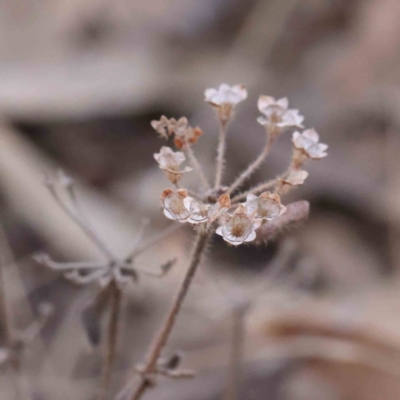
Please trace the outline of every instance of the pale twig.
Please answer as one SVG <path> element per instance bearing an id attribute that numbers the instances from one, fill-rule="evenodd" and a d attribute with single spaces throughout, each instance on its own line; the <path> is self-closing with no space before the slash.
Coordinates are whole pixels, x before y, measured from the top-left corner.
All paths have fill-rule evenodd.
<path id="1" fill-rule="evenodd" d="M 120 314 L 122 297 L 122 292 L 114 280 L 110 284 L 110 315 L 108 327 L 108 332 L 106 348 L 106 352 L 103 365 L 103 371 L 101 391 L 99 398 L 102 400 L 106 400 L 108 395 L 109 388 L 111 380 L 112 369 L 115 359 L 117 349 L 118 331 Z"/>
<path id="2" fill-rule="evenodd" d="M 77 269 L 101 269 L 106 268 L 108 264 L 101 262 L 97 261 L 77 262 L 56 262 L 51 259 L 49 255 L 42 253 L 41 254 L 37 254 L 33 257 L 36 262 L 40 264 L 44 265 L 54 270 L 61 271 L 65 271 Z"/>
<path id="3" fill-rule="evenodd" d="M 207 244 L 210 235 L 205 230 L 198 233 L 194 249 L 189 266 L 182 283 L 177 292 L 174 300 L 159 331 L 155 335 L 148 351 L 140 382 L 130 397 L 132 400 L 136 400 L 140 399 L 144 392 L 154 384 L 149 375 L 153 374 L 157 372 L 157 363 L 164 348 L 168 340 L 187 294 L 192 282 Z"/>
<path id="4" fill-rule="evenodd" d="M 216 168 L 214 190 L 217 190 L 221 186 L 224 167 L 225 161 L 226 139 L 227 131 L 227 123 L 220 120 L 219 118 L 219 142 L 217 150 Z"/>
<path id="5" fill-rule="evenodd" d="M 211 189 L 210 185 L 199 162 L 196 157 L 190 144 L 185 144 L 184 149 L 189 160 L 194 169 L 198 175 L 204 188 L 207 190 Z"/>
<path id="6" fill-rule="evenodd" d="M 158 277 L 160 278 L 165 276 L 175 264 L 177 260 L 176 258 L 173 259 L 168 261 L 161 265 L 159 271 L 151 271 L 147 269 L 143 269 L 141 268 L 135 267 L 135 271 L 149 276 Z M 124 273 L 127 269 L 123 269 Z"/>
<path id="7" fill-rule="evenodd" d="M 105 256 L 111 261 L 115 260 L 115 257 L 105 244 L 91 228 L 82 220 L 67 207 L 60 197 L 55 189 L 53 182 L 48 182 L 47 185 L 49 191 L 56 202 L 65 213 L 69 216 L 71 220 L 75 222 L 80 228 Z"/>
<path id="8" fill-rule="evenodd" d="M 84 285 L 92 282 L 97 280 L 105 275 L 106 271 L 105 269 L 96 269 L 96 270 L 86 275 L 83 275 L 78 272 L 78 270 L 72 270 L 71 272 L 67 272 L 65 275 L 66 278 L 77 284 L 79 284 Z"/>
<path id="9" fill-rule="evenodd" d="M 271 149 L 272 145 L 274 141 L 274 135 L 269 135 L 265 146 L 263 150 L 260 154 L 239 176 L 229 188 L 227 193 L 232 193 L 240 187 L 261 165 L 267 157 Z"/>

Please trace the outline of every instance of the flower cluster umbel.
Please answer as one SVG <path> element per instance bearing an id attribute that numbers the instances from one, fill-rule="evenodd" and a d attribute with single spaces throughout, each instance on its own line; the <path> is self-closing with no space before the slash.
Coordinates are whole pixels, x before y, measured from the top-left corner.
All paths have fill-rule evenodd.
<path id="1" fill-rule="evenodd" d="M 223 83 L 219 88 L 205 90 L 205 101 L 212 105 L 216 112 L 219 123 L 219 143 L 217 148 L 216 177 L 214 185 L 210 184 L 197 159 L 192 148 L 202 133 L 200 127 L 192 128 L 185 117 L 176 120 L 162 116 L 160 120 L 151 122 L 152 127 L 165 139 L 172 137 L 175 145 L 180 151 L 174 151 L 171 147 L 163 146 L 159 153 L 154 154 L 155 159 L 170 181 L 176 187 L 163 190 L 161 197 L 161 205 L 167 218 L 208 230 L 217 223 L 216 233 L 222 236 L 225 241 L 233 245 L 238 245 L 256 239 L 256 230 L 262 225 L 281 215 L 286 211 L 286 207 L 282 205 L 280 196 L 295 186 L 303 184 L 309 173 L 301 168 L 308 159 L 318 160 L 326 156 L 327 145 L 319 142 L 319 136 L 314 129 L 304 129 L 303 123 L 304 117 L 300 115 L 298 110 L 290 109 L 287 98 L 277 100 L 270 96 L 259 96 L 258 108 L 262 116 L 258 117 L 258 122 L 265 127 L 266 143 L 261 153 L 238 177 L 230 186 L 222 186 L 221 182 L 225 159 L 226 136 L 229 123 L 233 118 L 236 105 L 247 98 L 247 89 L 242 85 L 229 86 Z M 278 137 L 289 129 L 294 130 L 292 138 L 293 150 L 291 161 L 287 170 L 275 179 L 261 184 L 243 193 L 237 193 L 250 176 L 258 169 L 265 160 Z M 193 171 L 198 174 L 203 189 L 197 193 L 190 193 L 178 185 L 185 173 Z M 180 167 L 186 160 L 186 155 L 192 166 Z"/>

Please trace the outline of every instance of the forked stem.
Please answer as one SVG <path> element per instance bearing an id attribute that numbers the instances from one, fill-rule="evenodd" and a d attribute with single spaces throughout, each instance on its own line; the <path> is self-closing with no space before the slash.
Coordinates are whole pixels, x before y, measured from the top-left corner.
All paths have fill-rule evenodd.
<path id="1" fill-rule="evenodd" d="M 227 192 L 230 194 L 237 190 L 244 182 L 252 176 L 252 175 L 261 165 L 264 162 L 268 155 L 274 142 L 274 135 L 269 135 L 265 146 L 263 150 L 260 154 L 239 176 L 229 188 Z"/>
<path id="2" fill-rule="evenodd" d="M 111 382 L 112 368 L 114 364 L 117 349 L 118 337 L 118 331 L 121 307 L 122 296 L 122 292 L 115 281 L 112 281 L 109 288 L 110 292 L 110 314 L 105 355 L 103 365 L 102 382 L 99 400 L 106 400 Z"/>
<path id="3" fill-rule="evenodd" d="M 225 161 L 226 141 L 227 129 L 227 122 L 222 122 L 224 121 L 219 120 L 219 142 L 217 150 L 216 168 L 214 189 L 217 190 L 221 186 L 224 167 Z"/>
<path id="4" fill-rule="evenodd" d="M 174 300 L 159 331 L 155 335 L 148 351 L 140 382 L 129 399 L 134 400 L 139 400 L 142 396 L 153 384 L 150 375 L 156 373 L 157 363 L 164 348 L 168 340 L 176 321 L 194 277 L 209 239 L 209 233 L 203 230 L 198 233 L 190 263 L 183 280 L 177 292 Z"/>

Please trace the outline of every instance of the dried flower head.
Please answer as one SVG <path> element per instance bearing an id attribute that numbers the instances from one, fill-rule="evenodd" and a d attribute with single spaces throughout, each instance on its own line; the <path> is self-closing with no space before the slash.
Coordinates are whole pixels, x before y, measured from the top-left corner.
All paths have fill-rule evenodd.
<path id="1" fill-rule="evenodd" d="M 224 221 L 223 221 L 221 226 L 217 228 L 216 233 L 222 236 L 225 241 L 233 245 L 239 245 L 244 242 L 248 242 L 253 241 L 256 237 L 255 231 L 260 225 L 260 221 L 255 221 L 252 217 L 248 215 L 245 205 L 240 205 L 235 211 L 233 215 L 225 215 Z"/>
<path id="2" fill-rule="evenodd" d="M 189 144 L 191 145 L 197 143 L 198 138 L 202 135 L 202 130 L 198 127 L 193 128 L 187 124 L 186 128 L 182 128 L 176 131 L 175 134 L 174 142 L 175 146 L 179 149 L 183 148 L 185 145 Z"/>
<path id="3" fill-rule="evenodd" d="M 230 196 L 257 170 L 268 155 L 274 142 L 273 137 L 288 127 L 302 127 L 303 118 L 297 110 L 290 109 L 287 98 L 277 99 L 270 96 L 259 96 L 258 107 L 263 116 L 258 119 L 260 123 L 267 126 L 267 142 L 261 153 L 238 177 L 230 186 L 222 186 L 222 179 L 227 123 L 232 116 L 232 111 L 237 104 L 247 98 L 247 91 L 243 85 L 231 86 L 222 83 L 217 89 L 206 89 L 204 99 L 215 107 L 220 119 L 220 135 L 217 154 L 215 181 L 213 188 L 209 183 L 190 145 L 196 142 L 201 133 L 200 128 L 192 128 L 185 117 L 176 120 L 163 117 L 158 121 L 153 121 L 151 125 L 165 137 L 174 136 L 175 145 L 179 148 L 184 148 L 185 153 L 206 190 L 198 193 L 194 192 L 193 197 L 188 196 L 187 190 L 182 189 L 174 190 L 168 189 L 163 192 L 161 200 L 165 216 L 170 219 L 188 223 L 195 226 L 199 225 L 206 231 L 212 228 L 212 224 L 218 220 L 220 225 L 216 231 L 228 242 L 235 245 L 254 240 L 256 229 L 266 222 L 271 221 L 285 213 L 286 208 L 281 202 L 280 194 L 284 194 L 293 186 L 301 185 L 308 176 L 308 172 L 300 169 L 306 158 L 321 158 L 325 156 L 326 144 L 320 144 L 318 134 L 310 128 L 302 133 L 296 132 L 292 135 L 295 149 L 288 173 L 274 180 L 263 183 L 244 193 L 234 195 L 233 202 L 236 207 L 238 201 L 246 198 L 246 202 L 238 207 L 233 214 L 229 212 L 232 206 Z M 190 168 L 179 169 L 186 157 L 183 153 L 164 146 L 154 157 L 172 182 L 176 184 Z M 274 192 L 260 192 L 275 187 Z"/>
<path id="4" fill-rule="evenodd" d="M 174 119 L 168 119 L 167 117 L 163 116 L 162 116 L 159 121 L 155 120 L 151 121 L 151 125 L 159 134 L 161 138 L 163 138 L 168 139 L 168 138 L 174 131 L 175 126 L 177 121 Z"/>
<path id="5" fill-rule="evenodd" d="M 277 100 L 273 97 L 263 95 L 259 97 L 258 104 L 258 109 L 264 116 L 258 118 L 258 122 L 262 125 L 270 126 L 275 127 L 281 130 L 290 127 L 303 127 L 302 122 L 304 121 L 304 117 L 300 115 L 298 110 L 292 109 L 288 109 L 288 102 L 287 98 L 284 98 Z"/>
<path id="6" fill-rule="evenodd" d="M 180 166 L 186 159 L 184 153 L 180 152 L 174 152 L 170 147 L 164 146 L 160 149 L 160 153 L 155 153 L 154 156 L 155 160 L 158 162 L 159 166 L 165 173 L 167 177 L 171 182 L 175 184 L 182 178 L 183 174 L 187 172 L 192 171 L 192 168 L 186 166 L 183 170 L 179 170 Z"/>
<path id="7" fill-rule="evenodd" d="M 191 214 L 187 222 L 193 224 L 206 223 L 210 224 L 216 220 L 229 210 L 231 206 L 230 196 L 227 194 L 225 194 L 220 196 L 216 203 L 212 205 L 208 204 L 204 204 L 196 200 L 189 197 L 184 200 L 185 206 L 189 209 Z"/>
<path id="8" fill-rule="evenodd" d="M 163 115 L 159 121 L 155 120 L 151 122 L 152 127 L 159 133 L 162 138 L 168 139 L 169 136 L 175 135 L 174 139 L 174 143 L 176 147 L 180 149 L 186 144 L 194 144 L 198 141 L 198 137 L 202 135 L 202 131 L 199 127 L 193 128 L 188 124 L 188 119 L 182 116 L 179 120 L 173 119 L 175 118 L 168 119 Z"/>
<path id="9" fill-rule="evenodd" d="M 246 99 L 248 94 L 246 89 L 244 85 L 238 85 L 230 86 L 226 84 L 221 84 L 218 89 L 210 88 L 205 91 L 205 101 L 209 103 L 213 106 L 217 108 L 219 116 L 222 122 L 226 123 L 231 117 L 233 108 L 240 102 Z"/>
<path id="10" fill-rule="evenodd" d="M 282 214 L 286 211 L 286 207 L 281 204 L 281 200 L 279 195 L 275 193 L 273 194 L 270 192 L 264 192 L 258 197 L 253 194 L 249 194 L 246 201 L 245 205 L 247 214 L 257 221 L 261 221 L 265 220 L 269 221 Z"/>
<path id="11" fill-rule="evenodd" d="M 286 184 L 292 186 L 297 186 L 302 185 L 308 176 L 309 174 L 307 171 L 303 170 L 291 170 L 287 176 L 282 178 L 278 179 L 281 183 Z"/>
<path id="12" fill-rule="evenodd" d="M 312 159 L 320 159 L 328 155 L 326 152 L 328 145 L 319 142 L 319 136 L 317 132 L 313 129 L 307 129 L 301 133 L 297 131 L 293 133 L 292 141 L 296 149 L 300 150 L 304 155 Z"/>
<path id="13" fill-rule="evenodd" d="M 186 190 L 180 189 L 175 191 L 170 189 L 167 189 L 163 191 L 161 198 L 161 202 L 164 209 L 164 215 L 168 218 L 172 220 L 176 220 L 183 223 L 189 218 L 191 214 L 190 209 L 190 201 L 192 200 L 188 195 Z"/>
<path id="14" fill-rule="evenodd" d="M 199 224 L 208 222 L 209 217 L 210 204 L 205 204 L 201 202 L 191 198 L 186 198 L 184 201 L 187 208 L 188 208 L 190 212 L 190 216 L 187 221 L 188 223 L 196 225 Z"/>
<path id="15" fill-rule="evenodd" d="M 210 207 L 209 214 L 209 222 L 212 222 L 216 220 L 229 210 L 231 206 L 231 202 L 229 194 L 223 194 L 218 198 L 217 202 Z"/>

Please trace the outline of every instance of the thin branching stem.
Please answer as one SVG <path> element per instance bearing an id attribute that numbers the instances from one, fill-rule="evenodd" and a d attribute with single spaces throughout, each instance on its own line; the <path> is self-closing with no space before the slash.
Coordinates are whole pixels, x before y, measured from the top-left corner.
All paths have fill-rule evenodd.
<path id="1" fill-rule="evenodd" d="M 220 120 L 219 121 L 219 142 L 217 150 L 216 168 L 214 189 L 217 190 L 221 186 L 223 173 L 224 169 L 225 159 L 226 144 L 227 128 L 227 123 Z"/>
<path id="2" fill-rule="evenodd" d="M 229 188 L 227 193 L 231 194 L 236 190 L 240 188 L 243 183 L 252 176 L 252 175 L 261 165 L 264 162 L 268 155 L 274 142 L 274 135 L 269 135 L 265 146 L 263 150 L 260 154 L 239 176 Z"/>
<path id="3" fill-rule="evenodd" d="M 185 144 L 184 149 L 189 160 L 194 169 L 198 175 L 200 179 L 202 184 L 206 190 L 210 190 L 212 188 L 211 187 L 200 164 L 196 157 L 190 144 Z"/>
<path id="4" fill-rule="evenodd" d="M 54 270 L 62 271 L 66 271 L 78 269 L 102 269 L 106 268 L 108 264 L 105 262 L 92 261 L 82 262 L 57 262 L 46 256 L 39 255 L 35 257 L 36 261 Z"/>
<path id="5" fill-rule="evenodd" d="M 114 261 L 115 257 L 106 245 L 90 227 L 66 206 L 56 191 L 53 185 L 49 184 L 48 186 L 49 190 L 52 195 L 54 199 L 60 207 L 80 228 L 86 235 L 97 247 L 110 261 Z"/>
<path id="6" fill-rule="evenodd" d="M 280 183 L 280 180 L 286 178 L 289 174 L 292 168 L 291 164 L 288 169 L 276 178 L 260 184 L 246 191 L 235 196 L 231 199 L 232 203 L 235 203 L 243 200 L 246 199 L 247 195 L 250 194 L 258 194 L 268 189 L 274 188 L 276 186 Z"/>
<path id="7" fill-rule="evenodd" d="M 148 351 L 140 382 L 129 399 L 134 400 L 139 400 L 145 392 L 148 389 L 154 384 L 148 376 L 156 372 L 157 362 L 168 340 L 176 321 L 194 277 L 209 239 L 209 234 L 205 231 L 200 231 L 197 236 L 194 249 L 188 269 L 182 282 L 177 292 L 174 300 L 159 331 L 155 335 Z"/>
<path id="8" fill-rule="evenodd" d="M 107 398 L 111 380 L 112 369 L 115 359 L 118 341 L 118 331 L 121 307 L 122 296 L 122 292 L 115 281 L 110 282 L 110 316 L 109 321 L 105 356 L 103 365 L 102 384 L 99 400 L 106 400 Z"/>

